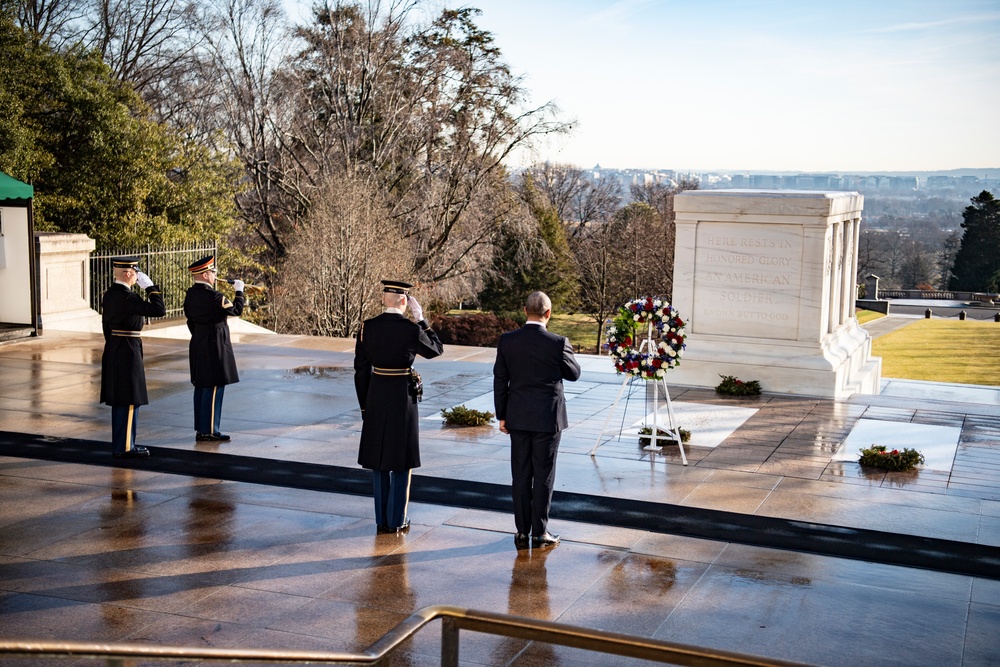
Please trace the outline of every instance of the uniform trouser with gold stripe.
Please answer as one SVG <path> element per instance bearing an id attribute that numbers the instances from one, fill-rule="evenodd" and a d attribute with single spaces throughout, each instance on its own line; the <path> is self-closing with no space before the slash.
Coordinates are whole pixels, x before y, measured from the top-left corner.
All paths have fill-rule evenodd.
<path id="1" fill-rule="evenodd" d="M 397 471 L 385 471 L 373 470 L 374 497 L 376 520 L 377 525 L 394 529 L 402 527 L 406 519 L 407 508 L 410 488 L 411 470 Z"/>
<path id="2" fill-rule="evenodd" d="M 194 387 L 194 426 L 197 433 L 207 435 L 220 432 L 221 412 L 225 385 L 211 387 Z"/>
<path id="3" fill-rule="evenodd" d="M 138 406 L 129 405 L 127 406 L 112 406 L 112 448 L 113 454 L 122 454 L 133 449 L 135 445 L 135 438 L 137 422 L 136 417 Z"/>

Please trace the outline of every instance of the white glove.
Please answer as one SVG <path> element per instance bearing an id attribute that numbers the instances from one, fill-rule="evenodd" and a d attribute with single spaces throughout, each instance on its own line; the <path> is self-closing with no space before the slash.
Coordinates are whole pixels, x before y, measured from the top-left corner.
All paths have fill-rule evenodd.
<path id="1" fill-rule="evenodd" d="M 241 292 L 245 291 L 245 282 L 239 279 L 233 280 L 233 287 L 236 292 Z"/>
<path id="2" fill-rule="evenodd" d="M 141 271 L 136 270 L 137 279 L 137 283 L 141 289 L 146 289 L 154 285 L 154 283 L 146 274 Z"/>
<path id="3" fill-rule="evenodd" d="M 407 295 L 407 300 L 408 305 L 413 315 L 415 321 L 419 322 L 423 320 L 423 313 L 422 308 L 417 300 L 412 296 Z"/>

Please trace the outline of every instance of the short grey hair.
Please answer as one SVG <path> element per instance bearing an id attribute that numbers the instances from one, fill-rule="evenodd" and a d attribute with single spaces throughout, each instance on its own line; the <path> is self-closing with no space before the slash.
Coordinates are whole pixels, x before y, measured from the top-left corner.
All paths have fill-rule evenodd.
<path id="1" fill-rule="evenodd" d="M 526 300 L 525 310 L 528 316 L 542 317 L 546 311 L 552 310 L 551 300 L 546 294 L 540 291 L 537 291 L 530 294 Z"/>
<path id="2" fill-rule="evenodd" d="M 402 308 L 407 302 L 407 295 L 398 293 L 386 292 L 382 292 L 382 302 L 385 307 Z"/>

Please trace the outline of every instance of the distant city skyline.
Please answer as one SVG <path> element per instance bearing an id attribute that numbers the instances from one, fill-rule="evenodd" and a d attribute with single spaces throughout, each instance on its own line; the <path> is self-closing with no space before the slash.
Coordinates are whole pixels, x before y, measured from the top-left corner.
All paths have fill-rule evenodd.
<path id="1" fill-rule="evenodd" d="M 565 118 L 578 120 L 576 131 L 520 163 L 545 159 L 584 167 L 655 168 L 701 171 L 933 171 L 1000 166 L 1000 38 L 1000 4 L 995 0 L 904 1 L 805 3 L 795 0 L 617 0 L 475 0 L 465 3 L 484 10 L 477 23 L 492 33 L 514 72 L 523 74 L 535 105 L 554 100 Z"/>

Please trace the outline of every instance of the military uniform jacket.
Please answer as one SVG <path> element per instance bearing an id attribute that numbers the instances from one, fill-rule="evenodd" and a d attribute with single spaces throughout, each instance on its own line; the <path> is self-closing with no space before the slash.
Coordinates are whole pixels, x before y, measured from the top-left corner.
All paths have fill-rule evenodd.
<path id="1" fill-rule="evenodd" d="M 554 433 L 567 428 L 568 423 L 563 380 L 575 381 L 581 376 L 581 370 L 567 338 L 550 332 L 538 325 L 526 324 L 521 328 L 504 334 L 500 337 L 494 369 L 494 402 L 497 419 L 504 419 L 508 429 L 547 433 Z"/>
<path id="2" fill-rule="evenodd" d="M 185 296 L 184 311 L 191 334 L 189 349 L 190 374 L 192 384 L 197 387 L 213 387 L 237 383 L 239 379 L 227 321 L 229 316 L 240 316 L 245 304 L 243 292 L 236 292 L 235 302 L 231 302 L 221 293 L 206 283 L 199 282 L 190 287 Z"/>
<path id="3" fill-rule="evenodd" d="M 102 359 L 101 402 L 111 406 L 146 405 L 148 400 L 143 360 L 143 351 L 140 333 L 144 324 L 144 317 L 163 317 L 166 313 L 164 301 L 159 287 L 154 285 L 146 289 L 147 300 L 143 298 L 123 284 L 115 283 L 104 293 L 102 301 L 102 326 L 105 339 L 105 345 Z"/>
<path id="4" fill-rule="evenodd" d="M 363 423 L 358 462 L 363 468 L 385 471 L 401 471 L 420 467 L 418 413 L 417 398 L 405 369 L 410 369 L 416 354 L 430 359 L 443 353 L 443 346 L 437 335 L 424 320 L 416 324 L 401 314 L 388 312 L 364 322 L 357 338 L 354 363 L 356 392 L 363 416 Z"/>

